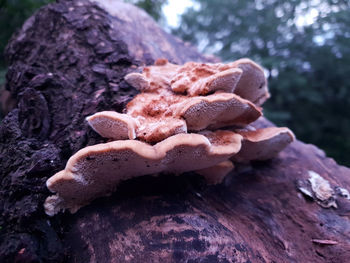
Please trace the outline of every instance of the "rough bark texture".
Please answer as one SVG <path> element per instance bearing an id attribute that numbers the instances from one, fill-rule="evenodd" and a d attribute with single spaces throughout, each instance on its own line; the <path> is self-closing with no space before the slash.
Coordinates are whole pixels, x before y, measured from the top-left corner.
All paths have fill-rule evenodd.
<path id="1" fill-rule="evenodd" d="M 113 196 L 97 200 L 73 215 L 67 213 L 50 218 L 44 214 L 42 203 L 49 194 L 45 186 L 46 179 L 63 168 L 68 158 L 82 147 L 105 141 L 88 128 L 84 120 L 86 116 L 102 110 L 122 111 L 125 105 L 136 93 L 123 79 L 126 73 L 133 71 L 142 64 L 150 64 L 159 57 L 164 57 L 175 63 L 190 61 L 208 61 L 208 58 L 164 32 L 142 11 L 118 2 L 108 12 L 90 1 L 60 1 L 43 8 L 27 21 L 10 42 L 6 53 L 9 63 L 6 88 L 17 101 L 15 108 L 7 114 L 0 127 L 0 214 L 0 262 L 346 262 L 350 256 L 350 200 L 335 186 L 350 190 L 350 170 L 337 164 L 314 146 L 295 142 L 272 161 L 255 163 L 250 166 L 238 166 L 235 172 L 231 173 L 222 185 L 207 187 L 199 176 L 190 173 L 179 176 L 165 175 L 156 178 L 150 176 L 124 182 Z M 323 208 L 314 199 L 301 194 L 299 188 L 310 189 L 308 170 L 318 173 L 332 185 L 337 208 Z M 265 120 L 259 120 L 259 126 L 272 125 Z"/>

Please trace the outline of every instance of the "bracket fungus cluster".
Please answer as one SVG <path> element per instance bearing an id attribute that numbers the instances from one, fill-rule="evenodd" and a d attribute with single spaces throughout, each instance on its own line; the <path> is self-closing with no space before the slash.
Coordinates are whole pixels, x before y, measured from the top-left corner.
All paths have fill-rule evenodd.
<path id="1" fill-rule="evenodd" d="M 190 62 L 183 65 L 170 64 L 166 59 L 158 59 L 154 66 L 145 67 L 141 73 L 130 73 L 124 79 L 141 92 L 128 104 L 125 113 L 106 111 L 97 113 L 86 118 L 89 124 L 101 136 L 111 139 L 111 142 L 87 147 L 79 151 L 70 158 L 65 168 L 47 180 L 47 188 L 56 194 L 47 198 L 44 205 L 47 215 L 53 215 L 64 209 L 74 212 L 98 197 L 112 193 L 120 182 L 134 177 L 164 172 L 179 173 L 194 171 L 203 176 L 209 184 L 219 184 L 234 167 L 232 162 L 248 162 L 254 160 L 266 160 L 274 157 L 295 138 L 290 129 L 273 127 L 261 129 L 256 129 L 249 125 L 263 115 L 261 106 L 269 96 L 266 79 L 261 67 L 249 59 L 242 59 L 226 64 L 209 64 Z"/>

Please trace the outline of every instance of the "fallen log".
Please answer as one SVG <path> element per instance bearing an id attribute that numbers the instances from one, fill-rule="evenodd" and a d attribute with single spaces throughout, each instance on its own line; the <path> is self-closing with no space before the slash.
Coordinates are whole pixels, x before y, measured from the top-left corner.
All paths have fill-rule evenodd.
<path id="1" fill-rule="evenodd" d="M 0 262 L 9 262 L 346 262 L 350 255 L 350 170 L 327 158 L 321 149 L 295 141 L 276 158 L 266 162 L 256 162 L 251 165 L 240 165 L 219 186 L 207 186 L 201 177 L 191 173 L 180 175 L 147 176 L 124 182 L 112 196 L 98 199 L 74 214 L 66 213 L 49 218 L 44 212 L 43 204 L 46 197 L 50 194 L 45 185 L 46 179 L 65 167 L 67 159 L 81 148 L 106 141 L 86 125 L 85 117 L 99 111 L 110 110 L 122 112 L 126 105 L 138 92 L 124 81 L 125 75 L 140 66 L 152 64 L 158 58 L 163 57 L 174 63 L 181 64 L 187 61 L 213 61 L 213 59 L 199 54 L 195 49 L 163 31 L 142 10 L 115 0 L 108 9 L 105 1 L 76 1 L 62 0 L 42 8 L 26 22 L 9 43 L 6 52 L 9 65 L 6 88 L 15 101 L 0 126 L 0 214 Z M 273 126 L 265 119 L 260 119 L 257 125 L 261 127 Z"/>

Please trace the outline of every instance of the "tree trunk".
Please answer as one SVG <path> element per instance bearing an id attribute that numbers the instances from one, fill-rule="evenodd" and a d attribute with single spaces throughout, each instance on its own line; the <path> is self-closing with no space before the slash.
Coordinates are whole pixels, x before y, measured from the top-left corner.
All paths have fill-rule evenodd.
<path id="1" fill-rule="evenodd" d="M 189 173 L 180 176 L 166 175 L 156 177 L 148 176 L 124 182 L 112 196 L 98 199 L 75 214 L 64 213 L 51 218 L 44 214 L 43 203 L 49 193 L 44 182 L 56 172 L 63 169 L 69 157 L 83 147 L 106 141 L 88 127 L 84 120 L 86 116 L 102 110 L 122 111 L 126 104 L 137 92 L 122 79 L 126 73 L 134 71 L 139 66 L 153 63 L 156 58 L 164 57 L 175 63 L 213 60 L 198 53 L 195 49 L 164 32 L 143 11 L 115 0 L 108 10 L 104 4 L 108 0 L 100 0 L 99 6 L 93 1 L 70 1 L 66 0 L 44 7 L 29 19 L 9 43 L 6 53 L 9 63 L 6 88 L 17 103 L 2 121 L 0 129 L 0 205 L 0 262 L 346 262 L 350 256 L 350 197 L 346 191 L 350 186 L 350 170 L 337 164 L 314 146 L 296 141 L 271 161 L 238 166 L 221 185 L 208 187 L 199 176 Z M 330 183 L 330 188 L 325 181 L 318 188 L 312 185 L 312 171 Z M 272 126 L 266 119 L 260 119 L 257 125 Z M 319 195 L 328 189 L 329 195 L 325 201 Z"/>

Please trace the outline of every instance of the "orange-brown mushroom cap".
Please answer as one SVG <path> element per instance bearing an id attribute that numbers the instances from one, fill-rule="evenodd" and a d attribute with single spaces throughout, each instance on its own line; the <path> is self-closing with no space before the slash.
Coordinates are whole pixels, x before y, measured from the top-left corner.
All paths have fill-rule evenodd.
<path id="1" fill-rule="evenodd" d="M 220 128 L 232 126 L 243 127 L 259 118 L 263 114 L 260 108 L 253 103 L 262 103 L 268 96 L 267 85 L 263 70 L 256 64 L 248 59 L 242 59 L 229 64 L 215 63 L 217 64 L 189 62 L 183 65 L 175 65 L 164 59 L 158 59 L 153 66 L 145 67 L 142 73 L 130 73 L 125 78 L 130 84 L 143 91 L 127 104 L 127 114 L 138 121 L 139 126 L 136 130 L 137 138 L 150 143 L 155 143 L 175 134 L 206 129 L 214 130 Z"/>
<path id="2" fill-rule="evenodd" d="M 145 67 L 142 73 L 131 73 L 125 76 L 125 80 L 131 85 L 144 92 L 157 92 L 158 88 L 167 89 L 171 89 L 175 92 L 185 94 L 191 96 L 206 95 L 219 90 L 224 92 L 231 93 L 233 92 L 245 99 L 249 100 L 255 104 L 260 105 L 270 97 L 267 86 L 267 81 L 264 75 L 264 71 L 260 66 L 249 59 L 240 59 L 229 64 L 217 63 L 213 64 L 209 63 L 203 63 L 189 62 L 183 65 L 177 65 L 170 63 L 165 59 L 161 59 L 152 66 Z"/>
<path id="3" fill-rule="evenodd" d="M 270 127 L 251 131 L 235 131 L 243 137 L 241 150 L 232 159 L 238 162 L 246 162 L 254 160 L 266 160 L 270 159 L 274 157 L 295 139 L 294 134 L 287 128 Z"/>
<path id="4" fill-rule="evenodd" d="M 86 118 L 90 126 L 98 133 L 103 137 L 110 138 L 115 140 L 126 139 L 136 139 L 136 133 L 135 131 L 137 126 L 137 122 L 133 118 L 128 115 L 115 112 L 111 111 L 102 111 L 104 112 L 99 112 L 93 115 Z"/>
<path id="5" fill-rule="evenodd" d="M 224 92 L 231 93 L 234 91 L 236 86 L 239 81 L 242 74 L 242 70 L 236 67 L 229 67 L 223 64 L 207 64 L 201 63 L 189 62 L 179 68 L 174 76 L 171 80 L 171 88 L 174 92 L 179 93 L 184 93 L 190 96 L 206 95 L 214 92 L 219 90 Z"/>
<path id="6" fill-rule="evenodd" d="M 89 123 L 101 136 L 114 139 L 138 139 L 150 143 L 157 143 L 173 135 L 190 131 L 199 131 L 205 129 L 216 129 L 233 125 L 238 126 L 245 126 L 259 118 L 262 114 L 261 109 L 256 106 L 251 102 L 231 93 L 225 93 L 219 92 L 206 96 L 187 97 L 182 95 L 173 94 L 167 90 L 160 94 L 150 93 L 142 93 L 136 96 L 127 106 L 127 113 L 123 114 L 110 112 L 103 112 L 95 114 L 87 119 Z"/>
<path id="7" fill-rule="evenodd" d="M 244 126 L 258 119 L 262 114 L 261 110 L 248 100 L 243 99 L 236 95 L 231 93 L 216 93 L 211 95 L 194 97 L 181 103 L 174 105 L 177 109 L 176 111 L 186 120 L 188 130 L 195 131 L 206 129 L 204 128 L 215 129 L 233 125 Z"/>
<path id="8" fill-rule="evenodd" d="M 270 96 L 267 85 L 267 81 L 265 77 L 263 69 L 257 64 L 251 60 L 246 58 L 243 58 L 228 64 L 229 66 L 240 68 L 243 72 L 241 77 L 239 81 L 236 86 L 234 93 L 238 95 L 243 98 L 248 100 L 259 106 L 263 104 Z"/>

